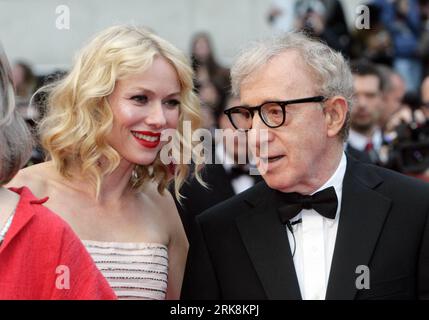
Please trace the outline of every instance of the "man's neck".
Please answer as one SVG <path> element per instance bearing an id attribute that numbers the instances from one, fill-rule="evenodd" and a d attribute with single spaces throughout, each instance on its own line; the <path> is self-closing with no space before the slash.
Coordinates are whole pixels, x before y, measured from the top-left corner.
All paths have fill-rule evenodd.
<path id="1" fill-rule="evenodd" d="M 333 160 L 328 162 L 330 163 L 325 164 L 324 169 L 320 169 L 320 174 L 317 178 L 312 181 L 311 188 L 307 194 L 312 194 L 316 192 L 330 180 L 337 170 L 340 164 L 342 157 L 344 153 L 343 149 L 340 150 L 342 151 L 335 154 L 330 158 Z"/>
<path id="2" fill-rule="evenodd" d="M 294 187 L 293 190 L 281 190 L 284 192 L 295 192 L 308 195 L 312 194 L 322 187 L 334 174 L 338 168 L 340 164 L 344 151 L 342 144 L 341 143 L 337 146 L 334 146 L 332 150 L 328 150 L 321 158 L 325 159 L 325 161 L 320 161 L 319 165 L 314 167 L 312 171 L 307 173 L 307 180 L 303 183 Z"/>

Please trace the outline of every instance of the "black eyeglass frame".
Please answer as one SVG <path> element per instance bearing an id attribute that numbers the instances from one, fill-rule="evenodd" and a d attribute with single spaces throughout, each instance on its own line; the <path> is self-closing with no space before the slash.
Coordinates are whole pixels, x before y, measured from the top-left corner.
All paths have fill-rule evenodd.
<path id="1" fill-rule="evenodd" d="M 285 108 L 288 105 L 293 104 L 297 104 L 315 102 L 324 102 L 329 99 L 324 96 L 316 96 L 312 97 L 290 100 L 282 101 L 266 101 L 260 105 L 252 107 L 246 106 L 236 106 L 223 111 L 227 115 L 229 120 L 235 129 L 242 131 L 247 131 L 252 128 L 246 129 L 242 129 L 237 127 L 234 123 L 232 119 L 232 114 L 234 110 L 241 109 L 245 109 L 249 111 L 252 118 L 253 119 L 256 110 L 258 112 L 259 116 L 265 125 L 271 128 L 277 128 L 283 125 L 285 121 L 286 117 Z M 261 109 L 265 105 L 270 103 L 279 105 L 282 108 L 283 118 L 280 124 L 273 126 L 268 124 L 262 115 Z"/>

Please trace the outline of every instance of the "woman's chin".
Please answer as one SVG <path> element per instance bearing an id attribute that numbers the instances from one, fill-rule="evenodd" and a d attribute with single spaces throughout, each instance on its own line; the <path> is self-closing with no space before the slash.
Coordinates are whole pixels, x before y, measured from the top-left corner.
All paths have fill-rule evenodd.
<path id="1" fill-rule="evenodd" d="M 157 158 L 156 156 L 154 157 L 143 157 L 130 159 L 129 162 L 136 164 L 134 165 L 145 166 L 149 166 L 153 164 L 156 160 Z"/>

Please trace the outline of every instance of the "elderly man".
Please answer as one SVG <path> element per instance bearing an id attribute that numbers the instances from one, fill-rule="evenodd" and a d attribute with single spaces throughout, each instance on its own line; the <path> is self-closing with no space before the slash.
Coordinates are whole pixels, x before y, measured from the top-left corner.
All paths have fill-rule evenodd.
<path id="1" fill-rule="evenodd" d="M 343 57 L 326 46 L 301 34 L 290 33 L 282 36 L 253 44 L 239 55 L 232 69 L 233 89 L 239 94 L 242 107 L 227 109 L 230 119 L 236 128 L 248 131 L 257 163 L 264 180 L 246 191 L 202 213 L 196 220 L 200 238 L 197 244 L 191 247 L 182 295 L 183 299 L 366 299 L 373 298 L 406 299 L 429 298 L 429 210 L 429 185 L 385 169 L 357 162 L 345 155 L 343 148 L 347 132 L 353 85 L 352 75 Z"/>

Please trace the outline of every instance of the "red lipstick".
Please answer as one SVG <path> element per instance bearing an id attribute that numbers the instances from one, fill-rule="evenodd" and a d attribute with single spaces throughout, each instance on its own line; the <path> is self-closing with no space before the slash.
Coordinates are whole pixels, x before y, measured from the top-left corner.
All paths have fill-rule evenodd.
<path id="1" fill-rule="evenodd" d="M 155 148 L 159 145 L 161 133 L 154 132 L 148 131 L 131 131 L 131 132 L 133 136 L 137 141 L 139 143 L 143 146 L 149 148 Z"/>

